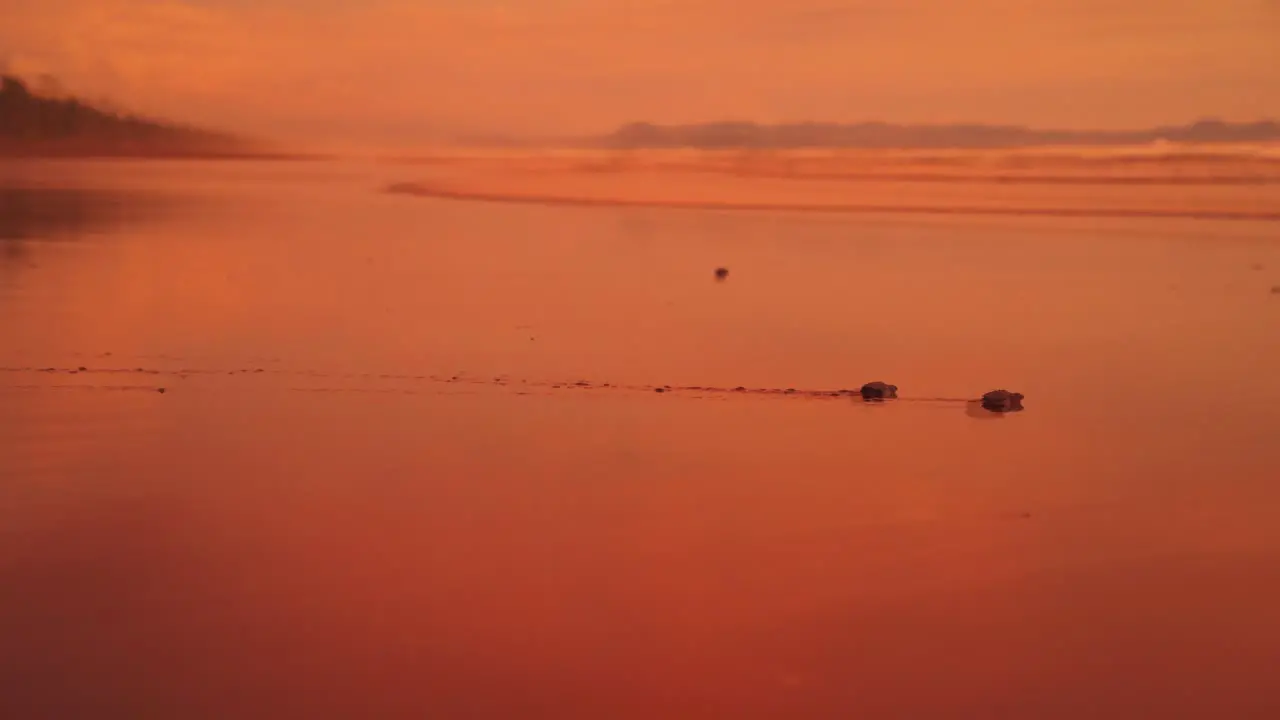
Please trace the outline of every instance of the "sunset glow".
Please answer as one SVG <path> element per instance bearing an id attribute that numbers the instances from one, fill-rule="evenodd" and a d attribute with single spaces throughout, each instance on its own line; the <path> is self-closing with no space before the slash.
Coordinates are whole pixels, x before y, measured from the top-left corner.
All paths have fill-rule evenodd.
<path id="1" fill-rule="evenodd" d="M 48 73 L 74 92 L 150 113 L 276 137 L 335 143 L 396 145 L 467 133 L 548 134 L 602 132 L 626 121 L 693 122 L 721 119 L 929 122 L 974 121 L 1060 127 L 1124 127 L 1186 122 L 1207 114 L 1240 121 L 1280 115 L 1280 4 L 1270 0 L 1133 0 L 1119 4 L 1100 0 L 883 0 L 261 0 L 0 0 L 0 62 L 28 77 Z"/>

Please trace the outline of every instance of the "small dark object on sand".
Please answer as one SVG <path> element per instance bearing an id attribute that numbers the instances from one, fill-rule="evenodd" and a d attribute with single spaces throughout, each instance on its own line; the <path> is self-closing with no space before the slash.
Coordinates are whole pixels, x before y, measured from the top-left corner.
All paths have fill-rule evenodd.
<path id="1" fill-rule="evenodd" d="M 84 366 L 79 366 L 77 370 L 77 372 L 87 372 L 87 368 Z"/>
<path id="2" fill-rule="evenodd" d="M 715 276 L 718 281 L 724 281 L 727 277 L 729 273 L 728 269 L 724 267 L 718 267 L 715 271 Z"/>
<path id="3" fill-rule="evenodd" d="M 1280 294 L 1280 285 L 1274 285 L 1276 286 L 1272 286 L 1271 291 L 1272 294 Z"/>
<path id="4" fill-rule="evenodd" d="M 158 393 L 163 394 L 166 392 L 166 388 L 162 387 L 161 387 L 159 388 L 158 389 Z"/>
<path id="5" fill-rule="evenodd" d="M 1022 403 L 1024 396 L 1018 393 L 1001 389 L 988 392 L 982 396 L 982 405 L 984 409 L 993 412 L 1014 412 L 1023 410 Z"/>
<path id="6" fill-rule="evenodd" d="M 880 400 L 896 398 L 898 387 L 895 385 L 887 384 L 880 381 L 875 381 L 864 384 L 860 390 L 861 397 L 865 400 Z"/>
<path id="7" fill-rule="evenodd" d="M 660 387 L 654 388 L 655 393 L 662 393 L 666 392 L 665 388 Z"/>

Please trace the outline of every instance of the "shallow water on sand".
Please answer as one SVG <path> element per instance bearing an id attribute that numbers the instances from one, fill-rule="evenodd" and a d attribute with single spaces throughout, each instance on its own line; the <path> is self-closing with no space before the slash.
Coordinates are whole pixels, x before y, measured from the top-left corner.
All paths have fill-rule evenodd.
<path id="1" fill-rule="evenodd" d="M 0 717 L 1275 717 L 1280 707 L 1273 676 L 1280 663 L 1280 373 L 1280 224 L 1251 221 L 773 213 L 472 203 L 381 194 L 404 170 L 368 164 L 14 163 L 0 171 Z M 963 402 L 999 386 L 1026 393 L 1026 412 L 997 417 Z M 880 379 L 900 385 L 901 401 L 873 405 L 832 392 Z"/>

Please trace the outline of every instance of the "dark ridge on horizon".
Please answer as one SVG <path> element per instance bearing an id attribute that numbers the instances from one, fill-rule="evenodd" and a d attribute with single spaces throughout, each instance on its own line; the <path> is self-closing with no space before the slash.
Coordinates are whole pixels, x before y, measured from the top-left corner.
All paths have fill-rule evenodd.
<path id="1" fill-rule="evenodd" d="M 786 149 L 809 148 L 893 149 L 1009 149 L 1060 145 L 1079 146 L 1106 146 L 1141 145 L 1161 141 L 1176 143 L 1239 143 L 1280 141 L 1280 124 L 1272 120 L 1238 123 L 1205 118 L 1191 124 L 1136 130 L 1043 130 L 1020 126 L 973 124 L 922 125 L 869 122 L 848 124 L 811 122 L 774 125 L 732 121 L 676 125 L 633 122 L 622 126 L 609 135 L 594 139 L 594 146 L 613 149 Z"/>
<path id="2" fill-rule="evenodd" d="M 303 157 L 272 151 L 259 143 L 228 134 L 106 110 L 73 97 L 61 98 L 43 95 L 31 90 L 23 80 L 9 75 L 0 75 L 0 157 L 159 157 L 182 158 L 276 158 Z"/>

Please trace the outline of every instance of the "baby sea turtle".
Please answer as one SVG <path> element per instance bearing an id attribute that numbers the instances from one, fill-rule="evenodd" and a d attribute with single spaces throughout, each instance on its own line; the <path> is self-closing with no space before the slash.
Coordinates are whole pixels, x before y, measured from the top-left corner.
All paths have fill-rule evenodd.
<path id="1" fill-rule="evenodd" d="M 875 381 L 864 384 L 860 390 L 861 397 L 865 400 L 883 400 L 897 397 L 898 386 L 879 381 Z"/>
<path id="2" fill-rule="evenodd" d="M 1024 396 L 1018 393 L 1001 389 L 991 391 L 984 394 L 981 400 L 983 408 L 992 412 L 1014 412 L 1023 410 L 1022 403 Z"/>

